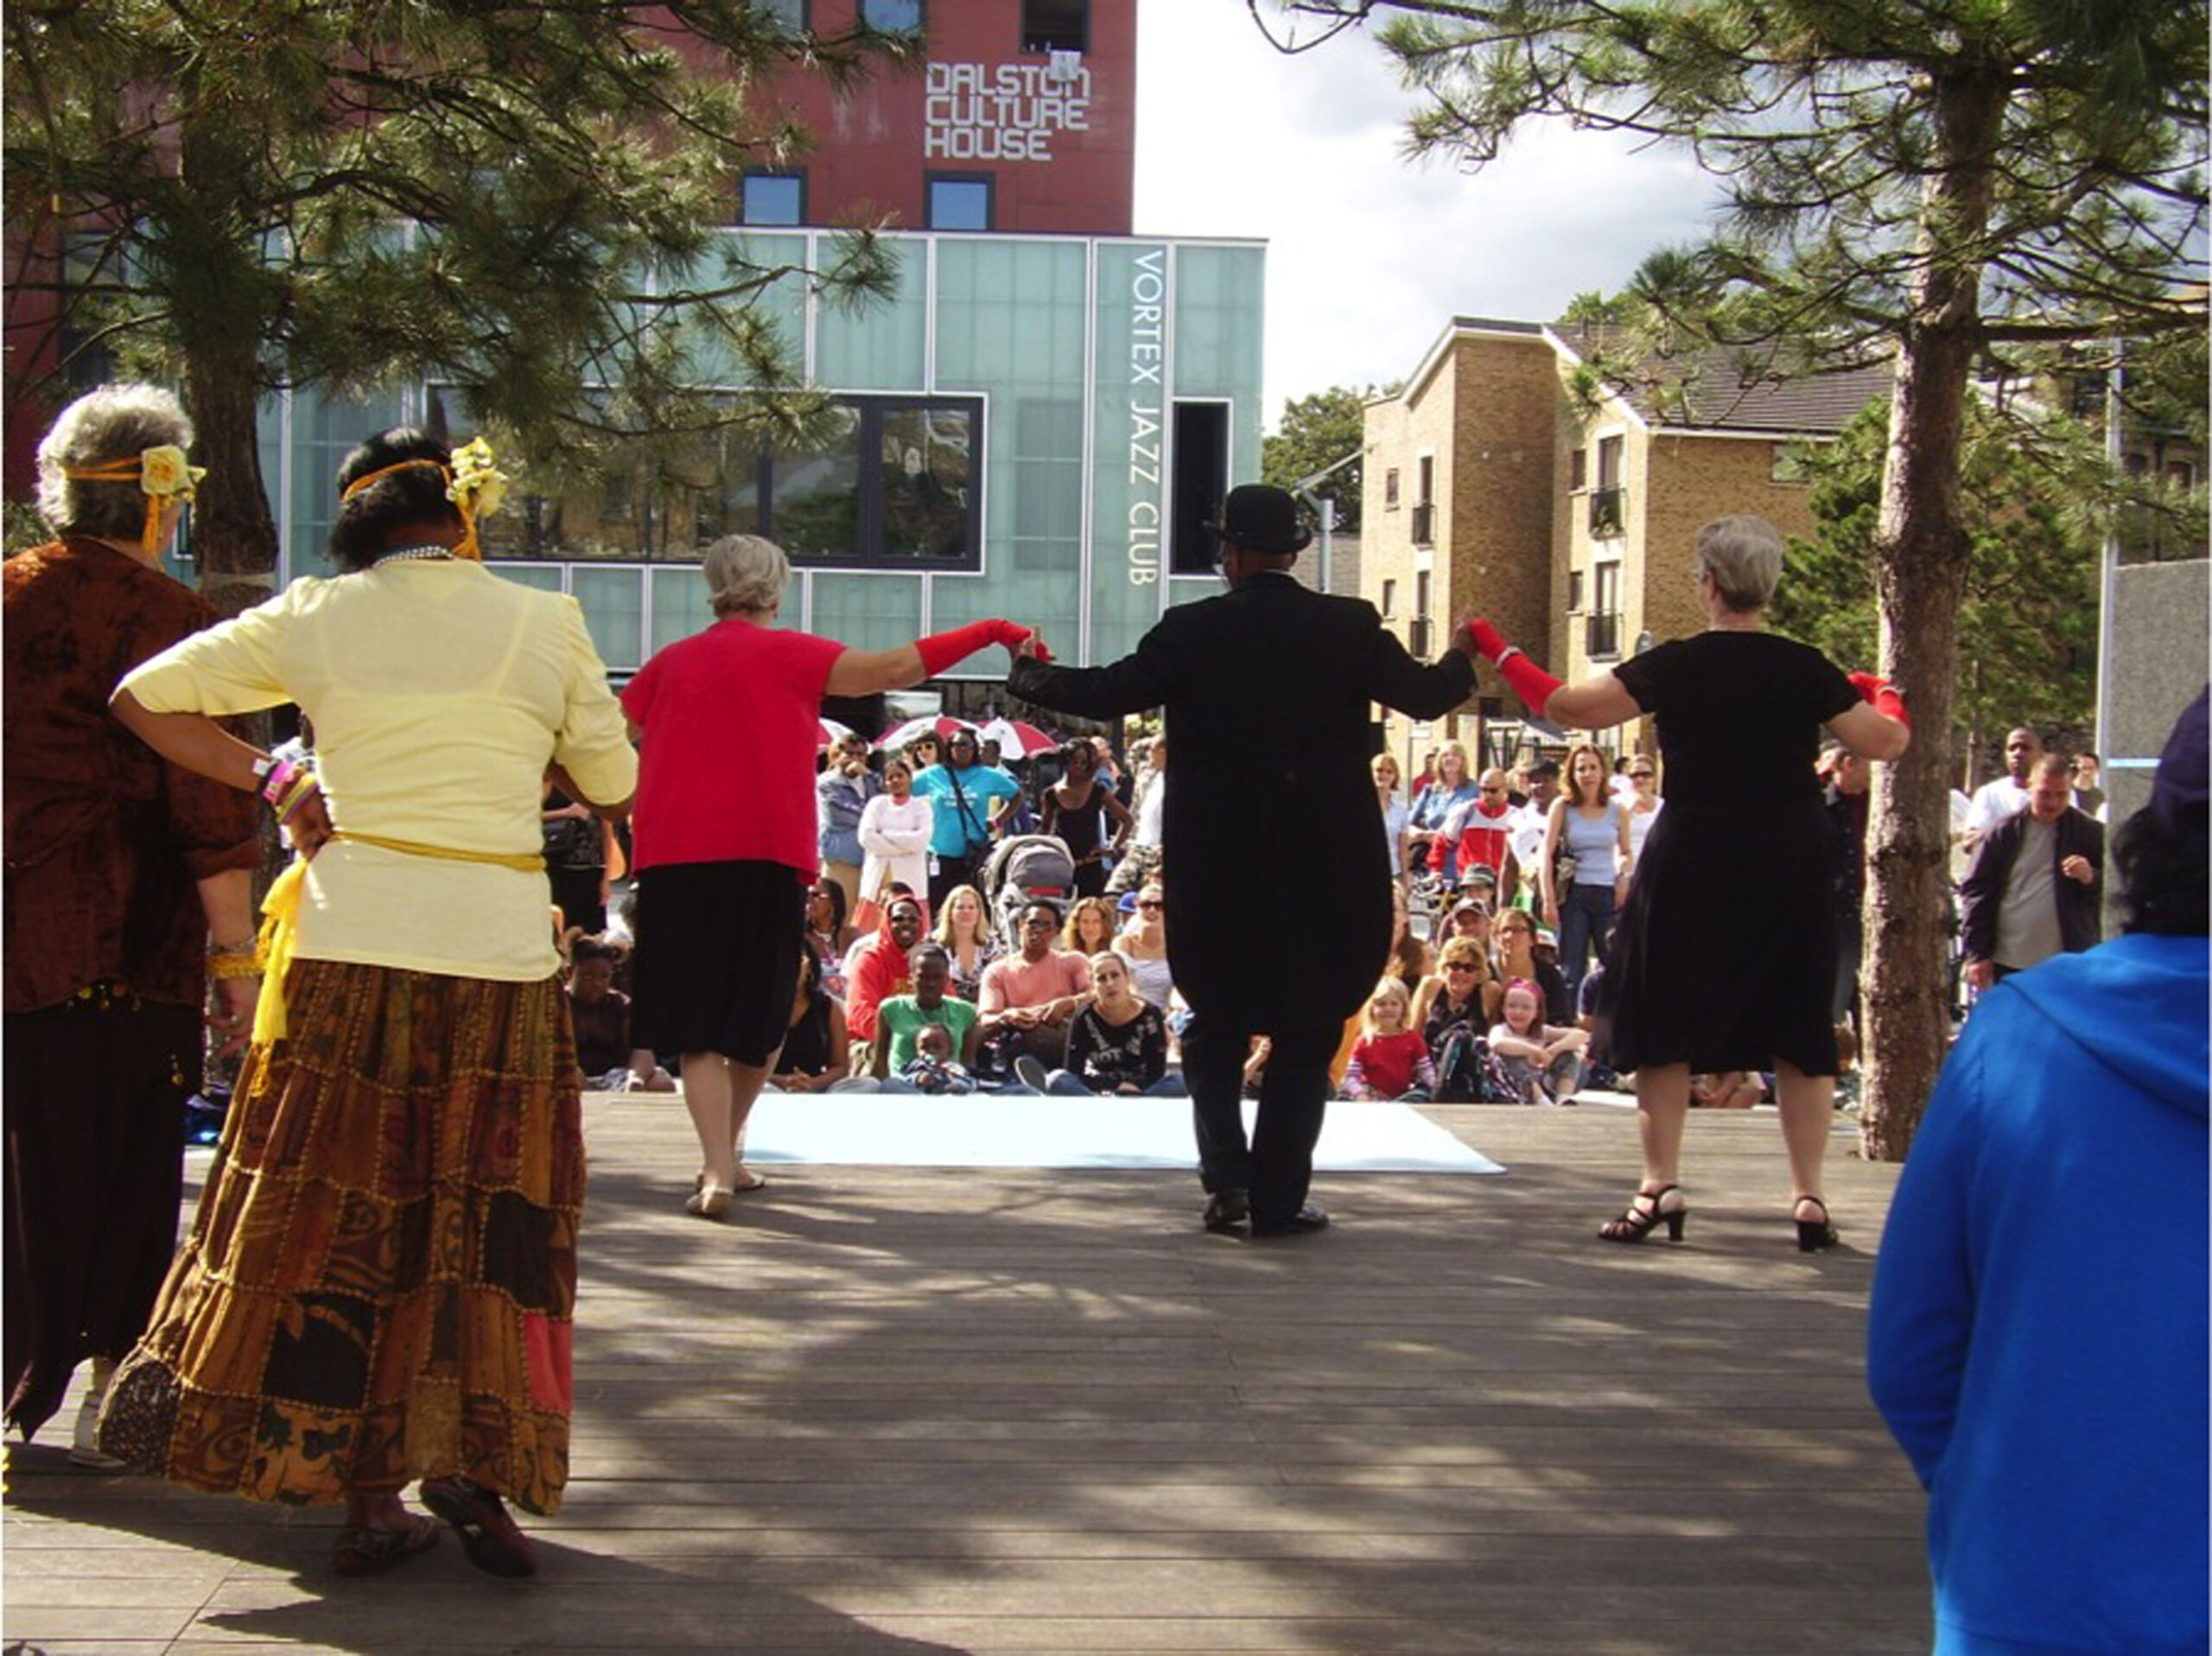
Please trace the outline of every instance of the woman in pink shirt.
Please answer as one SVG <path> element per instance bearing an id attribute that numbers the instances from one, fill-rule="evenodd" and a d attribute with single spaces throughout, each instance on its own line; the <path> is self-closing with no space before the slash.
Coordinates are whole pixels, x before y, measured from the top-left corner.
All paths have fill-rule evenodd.
<path id="1" fill-rule="evenodd" d="M 790 571 L 784 552 L 765 537 L 738 534 L 709 545 L 702 563 L 716 624 L 658 652 L 632 680 L 621 698 L 642 751 L 633 833 L 638 890 L 634 971 L 638 1040 L 657 1050 L 681 1051 L 684 1096 L 702 1145 L 702 1167 L 686 1212 L 721 1218 L 734 1193 L 761 1183 L 741 1170 L 738 1150 L 747 1116 L 787 1029 L 804 927 L 804 894 L 819 870 L 813 767 L 823 695 L 864 695 L 918 684 L 993 643 L 1015 647 L 1029 632 L 996 618 L 884 651 L 868 652 L 774 625 Z"/>

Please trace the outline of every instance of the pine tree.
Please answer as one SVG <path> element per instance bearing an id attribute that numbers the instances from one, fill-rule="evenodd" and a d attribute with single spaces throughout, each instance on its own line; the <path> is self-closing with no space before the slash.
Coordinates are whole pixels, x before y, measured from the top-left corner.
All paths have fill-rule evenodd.
<path id="1" fill-rule="evenodd" d="M 2025 353 L 2072 346 L 2089 369 L 2099 342 L 2158 340 L 2201 330 L 2205 148 L 2207 21 L 2202 0 L 1991 0 L 1935 7 L 1884 0 L 1376 0 L 1359 13 L 1395 13 L 1380 34 L 1421 103 L 1411 126 L 1413 146 L 1483 164 L 1526 119 L 1550 117 L 1685 145 L 1725 184 L 1731 211 L 1711 241 L 1647 265 L 1638 295 L 1696 337 L 1771 349 L 1778 371 L 1889 356 L 1897 372 L 1872 543 L 1882 670 L 1910 692 L 1916 737 L 1906 756 L 1878 771 L 1870 842 L 1868 1075 L 1861 1138 L 1870 1157 L 1902 1158 L 1947 1049 L 1945 888 L 1955 686 L 1972 542 L 1960 488 L 1970 380 Z"/>
<path id="2" fill-rule="evenodd" d="M 874 238 L 856 232 L 820 272 L 756 263 L 726 234 L 745 170 L 786 162 L 805 136 L 747 98 L 763 78 L 795 63 L 839 79 L 916 49 L 907 36 L 817 37 L 777 21 L 789 8 L 699 0 L 646 7 L 606 0 L 367 0 L 337 5 L 320 0 L 86 0 L 86 4 L 8 9 L 5 185 L 15 318 L 39 295 L 53 301 L 65 382 L 84 361 L 183 383 L 208 475 L 195 509 L 194 549 L 212 598 L 232 609 L 266 593 L 277 541 L 258 466 L 256 403 L 284 385 L 348 389 L 429 379 L 448 384 L 466 419 L 522 435 L 541 464 L 573 465 L 625 433 L 680 437 L 733 422 L 766 429 L 804 422 L 816 408 L 758 300 L 779 281 L 813 281 L 843 300 L 887 290 L 892 272 Z M 699 384 L 702 352 L 723 358 L 741 393 L 710 399 Z M 21 418 L 61 389 L 13 379 L 10 414 Z"/>

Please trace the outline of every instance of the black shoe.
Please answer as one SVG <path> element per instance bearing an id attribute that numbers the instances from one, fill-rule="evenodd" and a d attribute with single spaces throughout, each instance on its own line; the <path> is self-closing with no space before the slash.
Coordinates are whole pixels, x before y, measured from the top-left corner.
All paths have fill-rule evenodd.
<path id="1" fill-rule="evenodd" d="M 1318 1205 L 1307 1204 L 1287 1219 L 1271 1221 L 1253 1221 L 1251 1234 L 1255 1238 L 1300 1235 L 1311 1234 L 1326 1228 L 1331 1221 L 1329 1214 Z"/>
<path id="2" fill-rule="evenodd" d="M 1229 1232 L 1244 1224 L 1249 1218 L 1249 1196 L 1245 1190 L 1231 1189 L 1217 1193 L 1211 1196 L 1204 1213 L 1202 1221 L 1205 1230 L 1214 1233 Z"/>

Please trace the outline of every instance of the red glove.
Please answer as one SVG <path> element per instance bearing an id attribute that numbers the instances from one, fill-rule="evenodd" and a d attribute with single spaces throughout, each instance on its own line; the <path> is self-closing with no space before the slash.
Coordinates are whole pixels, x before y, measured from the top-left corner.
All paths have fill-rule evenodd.
<path id="1" fill-rule="evenodd" d="M 1470 614 L 1465 620 L 1477 650 L 1485 659 L 1496 663 L 1507 647 L 1504 640 L 1487 619 Z"/>
<path id="2" fill-rule="evenodd" d="M 928 676 L 937 676 L 969 656 L 994 644 L 1001 644 L 1013 652 L 1033 635 L 1030 630 L 1001 618 L 989 618 L 946 632 L 918 639 L 915 645 Z M 1048 662 L 1053 658 L 1040 643 L 1036 649 L 1039 658 Z"/>
<path id="3" fill-rule="evenodd" d="M 1561 682 L 1548 673 L 1516 646 L 1509 645 L 1487 619 L 1470 614 L 1463 622 L 1478 652 L 1496 665 L 1501 675 L 1532 714 L 1541 718 L 1550 696 L 1560 688 Z"/>
<path id="4" fill-rule="evenodd" d="M 1874 673 L 1860 671 L 1847 675 L 1847 680 L 1866 701 L 1878 712 L 1910 728 L 1910 720 L 1902 693 L 1884 678 Z"/>

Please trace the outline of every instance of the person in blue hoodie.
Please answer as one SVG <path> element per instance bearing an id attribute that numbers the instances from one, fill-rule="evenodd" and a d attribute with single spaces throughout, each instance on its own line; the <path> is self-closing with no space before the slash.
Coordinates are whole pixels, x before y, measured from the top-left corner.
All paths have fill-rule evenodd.
<path id="1" fill-rule="evenodd" d="M 1896 1192 L 1877 1267 L 1869 1328 L 1869 1390 L 1929 1495 L 1929 1539 L 1938 1656 L 2052 1656 L 2057 1652 L 2202 1656 L 2208 1647 L 2208 1177 L 2207 698 L 2201 693 L 2165 746 L 2150 804 L 2124 827 L 2113 845 L 2127 921 L 2122 937 L 2012 976 L 1982 999 L 1943 1069 Z"/>

